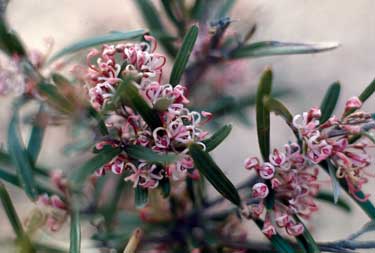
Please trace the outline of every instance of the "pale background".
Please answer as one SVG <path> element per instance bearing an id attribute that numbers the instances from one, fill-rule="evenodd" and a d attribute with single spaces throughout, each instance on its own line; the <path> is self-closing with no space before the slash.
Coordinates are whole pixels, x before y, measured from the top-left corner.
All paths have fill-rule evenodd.
<path id="1" fill-rule="evenodd" d="M 249 60 L 246 87 L 254 89 L 261 71 L 269 64 L 275 72 L 275 86 L 287 85 L 295 87 L 300 91 L 297 96 L 288 98 L 286 102 L 292 112 L 297 113 L 305 110 L 314 105 L 319 105 L 327 86 L 338 79 L 343 85 L 343 91 L 340 102 L 343 103 L 345 98 L 358 94 L 375 76 L 375 17 L 373 13 L 375 2 L 371 0 L 351 1 L 333 0 L 327 1 L 305 0 L 290 0 L 270 1 L 240 0 L 233 10 L 231 16 L 238 21 L 235 25 L 238 29 L 243 29 L 256 21 L 258 28 L 254 41 L 271 39 L 283 41 L 304 42 L 336 41 L 341 43 L 341 47 L 335 51 L 314 55 L 277 57 Z M 141 15 L 137 14 L 133 0 L 12 0 L 8 9 L 7 16 L 11 25 L 20 35 L 29 48 L 43 48 L 43 38 L 51 36 L 55 39 L 55 50 L 79 39 L 98 34 L 103 34 L 112 30 L 125 30 L 143 28 Z M 242 168 L 243 160 L 250 155 L 258 155 L 255 130 L 235 123 L 232 134 L 215 153 L 215 157 L 220 165 L 225 169 L 229 178 L 238 183 L 247 173 Z M 341 239 L 345 237 L 367 221 L 366 216 L 357 208 L 352 214 L 346 214 L 330 207 L 326 207 L 312 219 L 314 235 L 318 241 Z M 48 149 L 43 149 L 43 162 L 56 167 L 68 168 L 71 161 L 66 162 L 59 153 L 62 141 L 57 135 L 58 129 L 50 129 L 45 145 Z M 288 130 L 282 126 L 282 121 L 273 118 L 276 127 L 272 128 L 272 146 L 277 147 L 288 141 Z M 29 212 L 27 201 L 19 201 L 17 208 L 23 217 Z M 10 231 L 10 227 L 0 209 L 0 231 Z M 2 144 L 7 121 L 2 116 L 0 127 Z M 1 111 L 7 113 L 9 109 L 8 99 L 1 99 Z M 373 97 L 365 104 L 368 111 L 374 112 L 375 101 Z M 24 196 L 12 188 L 12 196 L 25 200 Z M 374 194 L 375 180 L 369 183 L 368 191 Z M 0 238 L 8 237 L 8 234 L 0 234 Z M 375 193 L 370 199 L 375 202 Z M 366 238 L 375 238 L 374 233 Z"/>

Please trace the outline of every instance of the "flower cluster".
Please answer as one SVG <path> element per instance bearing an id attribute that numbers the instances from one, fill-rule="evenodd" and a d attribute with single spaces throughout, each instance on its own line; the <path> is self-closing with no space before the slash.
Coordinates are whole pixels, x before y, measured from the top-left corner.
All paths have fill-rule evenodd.
<path id="1" fill-rule="evenodd" d="M 356 110 L 360 108 L 362 103 L 356 96 L 347 101 L 344 113 L 340 119 L 334 115 L 325 122 L 320 122 L 321 111 L 314 107 L 301 115 L 296 115 L 293 119 L 293 126 L 298 134 L 301 144 L 293 143 L 286 145 L 284 151 L 275 148 L 267 162 L 260 164 L 258 157 L 248 158 L 245 162 L 245 168 L 256 171 L 262 181 L 255 184 L 252 189 L 252 197 L 261 199 L 259 203 L 251 207 L 251 213 L 253 217 L 258 217 L 264 213 L 266 200 L 272 191 L 274 202 L 272 210 L 266 212 L 263 231 L 268 237 L 276 233 L 276 226 L 285 228 L 287 233 L 293 236 L 301 234 L 304 229 L 303 224 L 296 222 L 295 215 L 307 218 L 318 208 L 314 202 L 314 196 L 318 193 L 319 187 L 317 180 L 318 172 L 318 166 L 324 161 L 337 168 L 336 177 L 345 179 L 351 194 L 360 201 L 366 201 L 369 195 L 366 195 L 364 199 L 359 199 L 356 193 L 361 189 L 362 185 L 368 181 L 367 177 L 369 174 L 366 170 L 370 164 L 371 159 L 366 150 L 368 146 L 367 140 L 356 136 L 375 127 L 370 114 Z"/>
<path id="2" fill-rule="evenodd" d="M 268 161 L 260 165 L 258 158 L 250 158 L 245 161 L 245 168 L 251 170 L 256 170 L 258 174 L 264 181 L 256 183 L 253 187 L 252 192 L 252 197 L 261 199 L 258 204 L 252 205 L 251 210 L 252 216 L 256 218 L 262 215 L 265 211 L 265 200 L 272 190 L 273 191 L 275 200 L 272 211 L 266 211 L 264 226 L 262 231 L 269 237 L 276 233 L 275 223 L 278 227 L 285 228 L 287 233 L 293 236 L 301 234 L 304 228 L 302 224 L 295 221 L 293 216 L 297 214 L 303 217 L 309 217 L 311 213 L 318 210 L 313 198 L 317 193 L 319 189 L 319 185 L 317 182 L 318 169 L 312 164 L 301 154 L 299 146 L 296 143 L 285 145 L 284 151 L 275 148 Z"/>
<path id="3" fill-rule="evenodd" d="M 356 138 L 364 134 L 367 136 L 367 131 L 371 130 L 375 125 L 370 113 L 362 111 L 355 111 L 362 106 L 361 100 L 356 97 L 352 97 L 346 102 L 345 111 L 340 119 L 336 116 L 331 117 L 325 122 L 319 122 L 320 114 L 320 110 L 313 108 L 308 112 L 294 117 L 293 124 L 299 131 L 300 137 L 302 139 L 306 149 L 306 156 L 312 163 L 317 164 L 325 160 L 336 168 L 336 177 L 340 179 L 345 179 L 349 190 L 353 197 L 361 201 L 366 201 L 370 195 L 367 195 L 361 200 L 356 194 L 368 180 L 368 176 L 371 175 L 367 170 L 371 162 L 371 158 L 366 150 L 369 148 L 368 139 L 364 138 Z"/>
<path id="4" fill-rule="evenodd" d="M 149 42 L 120 44 L 114 45 L 104 45 L 100 51 L 95 49 L 90 51 L 87 58 L 88 64 L 88 81 L 87 85 L 91 103 L 98 111 L 102 110 L 108 105 L 113 104 L 113 97 L 122 80 L 126 78 L 132 78 L 132 84 L 136 86 L 143 99 L 154 109 L 163 125 L 152 130 L 137 112 L 125 105 L 121 105 L 112 110 L 106 122 L 111 131 L 116 133 L 116 137 L 100 142 L 95 146 L 100 150 L 105 145 L 111 145 L 115 147 L 122 147 L 130 144 L 141 145 L 161 154 L 172 153 L 178 154 L 179 158 L 176 162 L 162 167 L 155 164 L 151 164 L 144 161 L 133 160 L 123 152 L 97 171 L 97 175 L 102 175 L 107 171 L 111 171 L 116 174 L 122 174 L 125 170 L 131 174 L 124 179 L 133 182 L 134 187 L 139 186 L 146 188 L 156 188 L 161 180 L 171 177 L 177 180 L 187 175 L 197 176 L 192 159 L 188 154 L 188 144 L 193 142 L 203 144 L 201 141 L 205 139 L 208 133 L 199 128 L 211 118 L 211 113 L 191 111 L 185 105 L 190 102 L 185 95 L 185 88 L 180 85 L 173 86 L 169 84 L 161 84 L 163 68 L 167 58 L 154 52 L 157 45 L 153 37 L 145 36 L 145 40 Z M 92 57 L 97 57 L 96 64 L 92 63 Z"/>

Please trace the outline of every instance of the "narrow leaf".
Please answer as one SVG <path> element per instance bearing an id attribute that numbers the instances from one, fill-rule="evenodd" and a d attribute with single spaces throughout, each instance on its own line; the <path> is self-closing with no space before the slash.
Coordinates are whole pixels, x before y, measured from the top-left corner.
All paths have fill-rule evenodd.
<path id="1" fill-rule="evenodd" d="M 161 192 L 163 197 L 166 198 L 170 195 L 171 187 L 169 179 L 165 178 L 162 178 L 164 179 L 159 182 L 159 186 L 161 190 Z"/>
<path id="2" fill-rule="evenodd" d="M 278 100 L 272 97 L 266 96 L 263 98 L 263 102 L 264 104 L 268 110 L 273 112 L 277 115 L 280 115 L 287 123 L 287 124 L 291 126 L 292 124 L 293 117 L 292 115 L 286 107 Z"/>
<path id="3" fill-rule="evenodd" d="M 137 29 L 139 30 L 135 30 L 126 32 L 121 32 L 111 33 L 104 35 L 92 37 L 72 44 L 62 49 L 53 55 L 49 60 L 49 62 L 52 62 L 65 55 L 74 53 L 80 50 L 92 47 L 106 43 L 111 43 L 119 41 L 128 40 L 137 38 L 141 37 L 144 33 L 145 31 L 142 29 Z"/>
<path id="4" fill-rule="evenodd" d="M 193 25 L 186 34 L 183 40 L 182 46 L 181 47 L 177 54 L 176 59 L 171 72 L 170 79 L 170 84 L 174 86 L 175 86 L 179 83 L 182 76 L 186 68 L 190 55 L 192 51 L 198 35 L 199 29 L 197 25 Z"/>
<path id="5" fill-rule="evenodd" d="M 336 106 L 340 94 L 341 86 L 339 82 L 334 82 L 329 88 L 326 93 L 320 106 L 321 112 L 320 122 L 321 124 L 325 122 L 329 119 L 333 112 Z"/>
<path id="6" fill-rule="evenodd" d="M 304 228 L 304 232 L 300 235 L 295 238 L 302 244 L 305 249 L 307 253 L 319 253 L 321 252 L 318 245 L 317 244 L 307 228 L 300 219 L 296 216 L 293 217 L 298 221 L 298 222 L 303 224 Z"/>
<path id="7" fill-rule="evenodd" d="M 262 75 L 258 88 L 256 98 L 256 120 L 257 128 L 258 142 L 262 156 L 264 161 L 268 161 L 270 152 L 270 111 L 264 106 L 263 99 L 271 94 L 272 84 L 272 71 L 268 68 Z"/>
<path id="8" fill-rule="evenodd" d="M 91 106 L 87 106 L 86 109 L 88 116 L 89 116 L 96 120 L 98 124 L 98 128 L 100 132 L 103 136 L 108 135 L 108 130 L 106 126 L 103 118 L 102 115 Z"/>
<path id="9" fill-rule="evenodd" d="M 213 150 L 221 143 L 225 140 L 225 139 L 230 133 L 232 129 L 232 126 L 230 125 L 226 125 L 222 127 L 217 131 L 209 138 L 203 141 L 206 147 L 206 152 L 209 152 Z"/>
<path id="10" fill-rule="evenodd" d="M 23 227 L 22 229 L 22 224 L 17 214 L 15 209 L 8 192 L 5 187 L 3 183 L 0 181 L 0 196 L 2 204 L 4 208 L 4 210 L 13 229 L 17 237 L 18 238 L 22 238 L 24 234 Z"/>
<path id="11" fill-rule="evenodd" d="M 362 102 L 363 104 L 375 91 L 375 78 L 365 89 L 359 96 L 359 98 Z"/>
<path id="12" fill-rule="evenodd" d="M 81 236 L 80 219 L 79 210 L 77 210 L 73 209 L 71 214 L 70 241 L 70 245 L 69 252 L 72 253 L 80 253 L 81 251 Z"/>
<path id="13" fill-rule="evenodd" d="M 237 0 L 224 0 L 222 4 L 219 7 L 216 14 L 216 19 L 219 19 L 224 17 L 227 16 L 230 11 L 233 7 L 236 1 Z"/>
<path id="14" fill-rule="evenodd" d="M 147 104 L 139 93 L 138 89 L 129 81 L 125 81 L 120 84 L 120 86 L 117 91 L 122 98 L 134 109 L 139 113 L 151 129 L 155 129 L 162 126 L 162 123 L 157 113 L 157 112 L 150 108 L 151 107 Z"/>
<path id="15" fill-rule="evenodd" d="M 25 149 L 22 142 L 21 137 L 19 133 L 18 118 L 18 109 L 16 109 L 11 120 L 9 124 L 8 131 L 8 150 L 14 165 L 15 165 L 20 181 L 22 184 L 25 192 L 31 200 L 35 200 L 38 194 L 38 191 L 35 185 L 33 171 L 33 164 L 30 158 L 28 153 Z"/>
<path id="16" fill-rule="evenodd" d="M 339 198 L 337 202 L 338 203 L 334 203 L 334 198 L 332 193 L 327 192 L 323 191 L 320 191 L 315 197 L 317 200 L 322 201 L 333 204 L 345 211 L 348 212 L 352 211 L 351 210 L 351 206 L 342 198 Z"/>
<path id="17" fill-rule="evenodd" d="M 23 46 L 20 40 L 14 32 L 10 31 L 3 17 L 0 17 L 0 49 L 2 50 L 10 56 L 14 56 L 15 54 L 19 56 L 24 56 L 26 55 L 26 51 Z"/>
<path id="18" fill-rule="evenodd" d="M 175 3 L 174 1 L 166 0 L 161 0 L 163 6 L 166 13 L 169 18 L 175 25 L 178 30 L 182 25 L 183 27 L 183 22 L 182 22 L 179 20 L 178 19 L 174 13 L 173 8 L 173 6 L 171 6 Z"/>
<path id="19" fill-rule="evenodd" d="M 237 206 L 241 206 L 241 200 L 237 191 L 235 187 L 218 166 L 213 160 L 207 152 L 203 151 L 200 145 L 196 144 L 191 144 L 189 148 L 190 154 L 194 161 L 195 166 L 207 179 L 220 194 L 227 199 Z"/>
<path id="20" fill-rule="evenodd" d="M 133 1 L 135 2 L 142 13 L 142 15 L 147 25 L 151 31 L 151 33 L 155 35 L 162 45 L 163 46 L 167 53 L 174 57 L 176 54 L 176 49 L 173 44 L 171 44 L 169 40 L 165 40 L 164 37 L 171 37 L 162 23 L 160 19 L 160 15 L 156 9 L 153 3 L 149 0 L 137 0 Z"/>
<path id="21" fill-rule="evenodd" d="M 137 208 L 141 208 L 145 207 L 148 202 L 148 189 L 146 188 L 140 187 L 142 186 L 137 186 L 135 189 L 135 205 Z"/>
<path id="22" fill-rule="evenodd" d="M 162 163 L 162 164 L 166 163 L 170 163 L 176 160 L 177 156 L 173 154 L 161 154 L 154 151 L 148 148 L 138 145 L 128 145 L 124 149 L 130 157 L 139 160 L 144 160 L 151 163 Z"/>
<path id="23" fill-rule="evenodd" d="M 236 49 L 231 53 L 230 58 L 250 58 L 270 56 L 279 55 L 307 54 L 317 53 L 332 50 L 338 47 L 340 45 L 336 42 L 316 43 L 307 44 L 295 43 L 287 43 L 275 41 L 264 41 L 250 44 Z"/>
<path id="24" fill-rule="evenodd" d="M 66 99 L 63 95 L 59 93 L 58 89 L 53 85 L 45 83 L 39 83 L 38 86 L 38 90 L 41 94 L 47 98 L 47 102 L 58 110 L 64 113 L 70 113 L 74 111 L 74 108 L 70 101 Z"/>
<path id="25" fill-rule="evenodd" d="M 328 159 L 327 161 L 329 174 L 331 179 L 332 188 L 333 192 L 333 195 L 334 203 L 337 204 L 339 198 L 340 192 L 340 185 L 338 181 L 337 180 L 336 175 L 336 171 L 334 167 L 330 161 Z"/>
<path id="26" fill-rule="evenodd" d="M 44 112 L 43 105 L 40 105 L 39 111 L 34 121 L 29 140 L 27 150 L 33 163 L 36 164 L 37 159 L 41 149 L 45 131 L 46 125 L 43 121 L 42 119 L 42 115 Z"/>
<path id="27" fill-rule="evenodd" d="M 73 183 L 77 184 L 76 186 L 80 187 L 80 184 L 84 182 L 86 178 L 104 165 L 109 162 L 116 156 L 121 153 L 121 149 L 119 148 L 112 148 L 108 147 L 106 148 L 105 148 L 94 157 L 85 163 L 84 165 L 77 169 L 73 171 L 73 173 L 71 177 Z"/>

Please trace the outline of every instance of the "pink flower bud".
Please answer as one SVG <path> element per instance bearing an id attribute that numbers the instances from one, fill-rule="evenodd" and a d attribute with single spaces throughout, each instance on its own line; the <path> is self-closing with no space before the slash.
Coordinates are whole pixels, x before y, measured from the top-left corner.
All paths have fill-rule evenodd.
<path id="1" fill-rule="evenodd" d="M 51 204 L 54 208 L 61 209 L 66 209 L 66 205 L 65 204 L 57 195 L 53 195 L 52 197 L 51 195 Z"/>
<path id="2" fill-rule="evenodd" d="M 273 235 L 277 234 L 276 233 L 276 230 L 274 226 L 269 222 L 265 222 L 263 227 L 262 232 L 269 238 Z"/>
<path id="3" fill-rule="evenodd" d="M 257 183 L 253 186 L 252 191 L 252 196 L 255 198 L 261 198 L 263 199 L 267 197 L 269 193 L 269 190 L 266 184 L 262 183 Z"/>
<path id="4" fill-rule="evenodd" d="M 269 159 L 272 164 L 276 166 L 280 166 L 285 163 L 286 159 L 286 158 L 285 154 L 281 153 L 278 149 L 274 149 L 273 153 L 271 155 L 270 153 Z"/>
<path id="5" fill-rule="evenodd" d="M 357 97 L 352 97 L 348 99 L 345 105 L 345 111 L 352 109 L 359 109 L 362 105 L 362 101 Z"/>
<path id="6" fill-rule="evenodd" d="M 257 157 L 250 157 L 252 158 L 247 158 L 244 163 L 244 165 L 245 169 L 250 170 L 254 169 L 258 170 L 260 166 L 259 163 L 259 161 Z"/>
<path id="7" fill-rule="evenodd" d="M 275 189 L 281 185 L 281 183 L 279 179 L 277 178 L 272 178 L 271 181 L 271 185 L 272 189 Z"/>
<path id="8" fill-rule="evenodd" d="M 288 225 L 290 221 L 290 217 L 286 214 L 278 214 L 275 220 L 278 226 L 283 227 L 287 226 Z"/>
<path id="9" fill-rule="evenodd" d="M 266 179 L 270 179 L 274 176 L 275 172 L 275 170 L 274 166 L 270 163 L 267 162 L 263 164 L 264 165 L 260 167 L 259 174 L 262 178 Z"/>
<path id="10" fill-rule="evenodd" d="M 313 107 L 309 110 L 308 115 L 308 122 L 312 120 L 313 119 L 319 119 L 321 116 L 321 111 L 320 109 L 316 107 Z"/>
<path id="11" fill-rule="evenodd" d="M 287 233 L 292 236 L 297 236 L 303 233 L 304 229 L 304 228 L 303 224 L 299 223 L 295 223 L 291 221 L 291 223 L 290 221 L 288 225 L 287 223 L 286 229 Z"/>

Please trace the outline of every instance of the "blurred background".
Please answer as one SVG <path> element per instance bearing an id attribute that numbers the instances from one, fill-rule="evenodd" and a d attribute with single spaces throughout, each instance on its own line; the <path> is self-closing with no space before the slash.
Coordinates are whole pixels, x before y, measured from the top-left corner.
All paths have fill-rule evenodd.
<path id="1" fill-rule="evenodd" d="M 238 0 L 230 15 L 235 21 L 231 28 L 239 32 L 246 30 L 256 22 L 258 29 L 251 41 L 270 40 L 297 42 L 317 42 L 336 41 L 342 45 L 333 51 L 313 55 L 281 56 L 244 60 L 245 71 L 238 71 L 243 84 L 233 87 L 234 94 L 251 89 L 255 91 L 260 74 L 267 66 L 271 66 L 274 72 L 274 87 L 293 87 L 295 93 L 282 99 L 293 113 L 300 113 L 314 106 L 318 106 L 328 86 L 339 79 L 343 88 L 338 108 L 350 97 L 359 94 L 363 89 L 375 76 L 375 17 L 372 12 L 375 8 L 375 2 L 371 0 L 353 1 L 330 0 L 332 1 L 296 0 L 270 1 Z M 47 0 L 10 0 L 6 15 L 10 24 L 18 33 L 28 48 L 44 49 L 44 39 L 50 37 L 55 40 L 54 51 L 80 39 L 116 30 L 123 31 L 145 27 L 141 14 L 137 10 L 133 0 L 61 0 L 57 1 Z M 233 182 L 238 183 L 248 173 L 243 168 L 243 160 L 250 155 L 259 155 L 255 130 L 228 118 L 234 125 L 231 135 L 214 153 L 215 158 Z M 322 205 L 322 211 L 314 217 L 311 223 L 313 233 L 317 241 L 341 240 L 367 222 L 367 217 L 353 205 L 354 212 L 348 214 L 328 206 Z M 40 162 L 56 168 L 68 168 L 74 165 L 77 161 L 73 159 L 67 159 L 60 152 L 68 137 L 61 134 L 62 130 L 56 127 L 48 129 Z M 290 132 L 278 118 L 272 117 L 272 147 L 280 147 L 290 139 Z M 10 99 L 1 99 L 0 143 L 4 143 Z M 24 194 L 10 186 L 12 195 L 19 200 L 16 207 L 24 218 L 30 210 Z M 7 232 L 10 228 L 0 208 L 0 241 L 7 237 Z M 371 98 L 365 105 L 366 110 L 374 113 L 375 99 Z M 375 184 L 373 180 L 365 190 L 372 193 L 371 200 L 375 201 Z M 255 113 L 251 109 L 246 112 L 254 123 Z M 154 1 L 158 7 L 159 1 Z M 328 176 L 321 179 L 327 180 Z"/>

